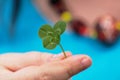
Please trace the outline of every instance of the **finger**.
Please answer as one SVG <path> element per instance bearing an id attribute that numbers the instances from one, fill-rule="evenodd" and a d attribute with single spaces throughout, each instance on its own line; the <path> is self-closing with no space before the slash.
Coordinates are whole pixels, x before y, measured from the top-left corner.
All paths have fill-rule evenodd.
<path id="1" fill-rule="evenodd" d="M 68 75 L 68 79 L 69 78 L 78 73 L 84 70 L 89 67 L 92 63 L 92 61 L 90 57 L 85 55 L 76 55 L 78 56 L 74 56 L 67 59 L 63 61 L 61 61 L 61 67 L 63 64 L 64 69 L 65 67 L 64 74 Z"/>
<path id="2" fill-rule="evenodd" d="M 13 71 L 13 72 L 22 68 L 29 66 L 35 66 L 39 65 L 39 66 L 46 63 L 54 60 L 54 57 L 53 56 L 55 55 L 47 53 L 33 52 L 29 52 L 25 54 L 18 54 L 14 53 L 10 54 L 5 54 L 0 56 L 0 65 L 4 66 L 5 67 L 11 71 Z M 60 56 L 56 56 L 55 60 L 58 59 L 56 60 L 60 60 L 65 56 L 62 55 L 58 55 Z M 70 54 L 68 53 L 67 53 L 68 55 Z"/>
<path id="3" fill-rule="evenodd" d="M 59 78 L 54 80 L 66 80 L 70 78 L 74 75 L 84 70 L 90 66 L 92 62 L 90 58 L 91 57 L 89 57 L 85 55 L 78 55 L 76 56 L 72 56 L 62 61 L 57 62 L 59 63 L 54 63 L 53 66 L 51 65 L 53 68 L 53 74 L 56 75 L 54 74 L 58 75 L 54 77 L 58 77 Z M 59 76 L 60 74 L 61 76 L 62 77 Z M 51 79 L 52 80 L 55 78 Z"/>
<path id="4" fill-rule="evenodd" d="M 0 66 L 0 80 L 6 80 L 10 79 L 10 76 L 14 73 L 10 71 L 5 68 L 6 67 Z"/>
<path id="5" fill-rule="evenodd" d="M 42 80 L 65 80 L 69 79 L 69 78 L 85 69 L 91 65 L 91 59 L 87 56 L 83 55 L 80 55 L 76 56 L 68 57 L 68 58 L 61 61 L 52 62 L 44 65 L 42 66 L 33 66 L 22 69 L 18 71 L 14 74 L 14 78 L 22 78 L 20 79 L 25 80 L 27 76 L 27 80 L 33 80 L 31 79 Z"/>
<path id="6" fill-rule="evenodd" d="M 65 57 L 63 53 L 59 53 L 61 54 L 54 55 L 50 60 L 51 61 L 57 61 L 65 59 Z M 68 52 L 65 52 L 67 57 L 68 57 L 72 56 L 71 52 L 67 51 Z"/>

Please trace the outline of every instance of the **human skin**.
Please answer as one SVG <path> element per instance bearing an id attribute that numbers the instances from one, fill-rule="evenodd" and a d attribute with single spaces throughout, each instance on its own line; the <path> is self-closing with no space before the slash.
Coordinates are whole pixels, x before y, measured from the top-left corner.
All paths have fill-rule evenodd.
<path id="1" fill-rule="evenodd" d="M 29 53 L 22 54 L 16 53 L 12 53 L 0 55 L 0 80 L 67 80 L 73 76 L 74 75 L 82 71 L 90 66 L 92 62 L 90 58 L 88 56 L 84 55 L 79 55 L 71 56 L 71 54 L 70 53 L 66 53 L 68 57 L 64 59 L 64 55 L 60 54 L 61 55 L 55 55 L 47 53 L 33 52 L 27 52 Z M 47 3 L 44 2 L 48 0 L 35 0 L 38 1 L 42 1 L 42 3 L 43 4 L 38 6 L 43 6 L 47 9 L 44 9 L 41 7 L 43 12 L 45 12 L 46 17 L 47 16 L 54 21 L 56 21 L 58 19 L 57 15 L 53 12 L 51 11 L 53 10 L 48 8 L 50 7 L 45 7 L 45 5 L 43 5 Z M 41 2 L 36 2 L 37 4 L 41 3 Z"/>
<path id="2" fill-rule="evenodd" d="M 105 37 L 108 42 L 112 42 L 112 39 L 115 33 L 116 26 L 116 22 L 120 22 L 120 4 L 119 6 L 120 0 L 73 0 L 75 1 L 71 0 L 62 0 L 65 5 L 67 10 L 69 11 L 72 16 L 72 18 L 74 21 L 79 20 L 79 21 L 84 23 L 87 28 L 86 32 L 85 32 L 84 36 L 88 36 L 92 37 L 90 36 L 95 32 L 97 27 L 99 26 L 95 25 L 99 23 L 106 25 L 107 24 L 107 26 L 100 26 L 101 30 L 101 31 L 105 36 Z M 39 11 L 43 13 L 43 15 L 54 22 L 58 22 L 56 21 L 60 20 L 60 14 L 59 16 L 50 4 L 49 1 L 51 0 L 35 0 L 34 3 L 38 10 Z M 67 30 L 70 31 L 71 31 L 71 30 L 73 26 L 69 25 L 68 24 Z M 109 16 L 112 19 L 108 19 L 105 17 Z M 109 22 L 106 23 L 106 21 L 107 21 Z M 102 22 L 102 23 L 100 22 L 101 20 Z"/>
<path id="3" fill-rule="evenodd" d="M 109 14 L 116 18 L 118 20 L 120 20 L 120 4 L 119 6 L 120 0 L 73 0 L 75 1 L 71 0 L 61 0 L 64 1 L 65 5 L 66 5 L 68 10 L 69 10 L 72 15 L 74 19 L 78 19 L 82 20 L 81 19 L 85 20 L 85 22 L 88 26 L 89 24 L 89 27 L 93 27 L 95 23 L 98 18 L 103 16 L 107 14 Z M 50 0 L 36 0 L 34 1 L 36 6 L 37 6 L 38 10 L 42 11 L 47 18 L 51 20 L 57 22 L 55 21 L 59 20 L 59 18 L 55 12 L 52 8 L 52 7 L 49 6 L 49 2 L 48 1 Z"/>
<path id="4" fill-rule="evenodd" d="M 63 54 L 60 54 L 56 55 L 47 53 L 33 52 L 29 52 L 24 54 L 16 53 L 12 53 L 0 55 L 0 80 L 67 80 L 74 75 L 82 71 L 91 65 L 91 60 L 88 56 L 84 55 L 78 55 L 72 56 L 70 52 L 66 52 L 67 56 L 65 59 Z"/>

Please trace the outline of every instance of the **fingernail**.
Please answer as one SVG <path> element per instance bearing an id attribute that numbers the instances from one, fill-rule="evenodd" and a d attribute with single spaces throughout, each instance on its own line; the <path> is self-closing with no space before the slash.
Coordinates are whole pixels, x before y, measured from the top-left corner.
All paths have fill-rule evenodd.
<path id="1" fill-rule="evenodd" d="M 56 55 L 55 55 L 51 58 L 55 59 L 61 56 L 63 54 L 58 54 Z"/>
<path id="2" fill-rule="evenodd" d="M 87 57 L 87 56 L 83 58 L 81 62 L 82 66 L 86 67 L 86 68 L 90 66 L 91 65 L 91 61 L 89 57 Z"/>
<path id="3" fill-rule="evenodd" d="M 66 51 L 64 52 L 72 54 L 72 52 L 70 51 Z"/>
<path id="4" fill-rule="evenodd" d="M 67 56 L 72 56 L 72 52 L 68 51 L 65 52 Z"/>
<path id="5" fill-rule="evenodd" d="M 54 61 L 59 60 L 60 56 L 62 56 L 62 54 L 55 54 L 57 55 L 53 55 L 49 61 Z"/>

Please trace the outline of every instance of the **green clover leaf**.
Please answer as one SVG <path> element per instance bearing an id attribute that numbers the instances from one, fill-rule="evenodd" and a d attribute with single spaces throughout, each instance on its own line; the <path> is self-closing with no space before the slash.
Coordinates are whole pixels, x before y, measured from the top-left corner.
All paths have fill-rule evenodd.
<path id="1" fill-rule="evenodd" d="M 66 23 L 62 21 L 58 21 L 54 26 L 55 27 L 51 27 L 51 26 L 47 24 L 42 26 L 41 27 L 39 30 L 39 36 L 42 40 L 44 48 L 50 49 L 54 49 L 57 45 L 59 45 L 63 52 L 65 57 L 67 57 L 61 44 L 60 43 L 60 35 L 65 31 L 66 27 Z"/>
<path id="2" fill-rule="evenodd" d="M 53 36 L 54 35 L 54 31 L 52 27 L 50 25 L 46 24 L 47 25 L 43 25 L 39 30 L 39 37 L 43 39 L 44 38 L 47 36 Z"/>
<path id="3" fill-rule="evenodd" d="M 48 49 L 53 49 L 58 45 L 60 41 L 60 37 L 58 36 L 54 37 L 48 36 L 47 37 L 43 39 L 43 46 Z"/>
<path id="4" fill-rule="evenodd" d="M 65 31 L 66 27 L 66 23 L 63 21 L 58 21 L 54 26 L 54 28 L 53 28 L 55 32 L 59 35 L 60 35 Z"/>

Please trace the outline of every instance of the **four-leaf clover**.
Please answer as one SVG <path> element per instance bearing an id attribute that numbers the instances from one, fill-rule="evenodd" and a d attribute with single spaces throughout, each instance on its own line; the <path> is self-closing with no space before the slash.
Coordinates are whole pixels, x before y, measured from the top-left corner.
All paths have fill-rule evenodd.
<path id="1" fill-rule="evenodd" d="M 39 30 L 39 36 L 42 40 L 44 48 L 50 49 L 54 49 L 57 45 L 59 45 L 63 52 L 65 57 L 67 57 L 61 44 L 60 43 L 60 35 L 65 31 L 66 27 L 66 23 L 63 21 L 58 21 L 52 28 L 50 25 L 46 24 L 42 26 L 41 27 Z"/>

